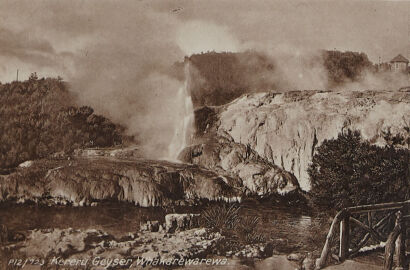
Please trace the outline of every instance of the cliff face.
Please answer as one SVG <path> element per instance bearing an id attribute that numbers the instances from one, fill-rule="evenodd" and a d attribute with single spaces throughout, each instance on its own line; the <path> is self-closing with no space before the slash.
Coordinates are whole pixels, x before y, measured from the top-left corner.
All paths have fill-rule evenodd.
<path id="1" fill-rule="evenodd" d="M 213 131 L 208 126 L 209 132 L 215 132 L 215 136 L 220 136 L 249 148 L 262 158 L 280 168 L 292 173 L 297 178 L 302 189 L 309 191 L 310 187 L 307 169 L 317 146 L 327 139 L 336 138 L 339 133 L 347 129 L 359 130 L 365 139 L 373 143 L 382 145 L 386 143 L 384 135 L 388 132 L 401 135 L 408 138 L 409 134 L 408 129 L 410 125 L 410 92 L 369 91 L 363 92 L 331 92 L 309 91 L 296 91 L 285 93 L 265 93 L 249 94 L 217 109 L 217 118 L 214 122 Z"/>

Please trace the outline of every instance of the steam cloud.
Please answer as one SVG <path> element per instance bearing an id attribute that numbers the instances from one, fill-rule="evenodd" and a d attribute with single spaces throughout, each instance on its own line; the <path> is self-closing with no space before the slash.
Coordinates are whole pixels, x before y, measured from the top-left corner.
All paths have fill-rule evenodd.
<path id="1" fill-rule="evenodd" d="M 177 93 L 184 83 L 174 76 L 170 67 L 177 61 L 181 61 L 185 55 L 207 51 L 240 51 L 251 49 L 263 52 L 273 58 L 278 68 L 274 73 L 260 74 L 252 79 L 272 80 L 283 89 L 322 89 L 327 87 L 327 76 L 317 49 L 343 48 L 347 50 L 366 51 L 374 58 L 378 55 L 389 57 L 402 51 L 407 41 L 396 33 L 408 27 L 399 21 L 393 28 L 398 30 L 392 32 L 384 22 L 388 21 L 395 22 L 401 13 L 406 19 L 404 8 L 398 3 L 369 3 L 341 4 L 330 2 L 313 3 L 309 5 L 299 2 L 253 1 L 198 1 L 161 2 L 143 1 L 59 1 L 46 0 L 38 2 L 5 0 L 0 3 L 0 82 L 15 80 L 15 70 L 20 68 L 20 78 L 27 78 L 30 73 L 36 71 L 41 76 L 62 76 L 72 84 L 72 90 L 78 94 L 79 103 L 93 106 L 97 113 L 101 113 L 126 126 L 129 133 L 136 135 L 147 156 L 154 158 L 163 157 L 172 138 L 181 114 L 181 106 L 178 102 Z M 369 74 L 361 85 L 351 84 L 348 88 L 385 88 L 385 84 L 398 83 L 387 74 L 377 77 Z M 391 39 L 397 39 L 396 48 L 391 46 Z M 379 32 L 390 33 L 390 36 L 380 37 Z M 249 5 L 254 7 L 250 12 Z"/>

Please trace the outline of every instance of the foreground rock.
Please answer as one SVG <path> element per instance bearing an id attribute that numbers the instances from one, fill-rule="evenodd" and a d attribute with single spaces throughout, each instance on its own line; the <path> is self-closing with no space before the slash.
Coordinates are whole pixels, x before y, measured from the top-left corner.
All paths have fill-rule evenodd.
<path id="1" fill-rule="evenodd" d="M 399 134 L 405 139 L 409 137 L 410 117 L 410 91 L 374 91 L 352 92 L 306 91 L 295 91 L 286 93 L 258 93 L 245 95 L 226 105 L 210 108 L 206 107 L 196 110 L 196 123 L 198 131 L 196 145 L 189 150 L 188 159 L 209 168 L 220 168 L 225 171 L 232 170 L 234 175 L 239 175 L 244 181 L 244 185 L 255 190 L 259 189 L 250 184 L 261 182 L 268 186 L 272 178 L 280 179 L 277 183 L 295 183 L 286 179 L 290 177 L 287 173 L 295 176 L 303 190 L 309 190 L 310 186 L 307 171 L 316 147 L 320 145 L 324 140 L 336 138 L 341 131 L 348 129 L 360 130 L 364 138 L 373 143 L 383 145 L 387 143 L 385 134 L 390 133 L 394 135 Z"/>
<path id="2" fill-rule="evenodd" d="M 6 249 L 14 250 L 10 256 L 17 258 L 38 258 L 46 265 L 51 267 L 66 266 L 80 266 L 87 269 L 117 269 L 122 267 L 134 269 L 144 266 L 161 266 L 165 266 L 182 266 L 187 263 L 188 259 L 199 260 L 206 257 L 213 246 L 224 238 L 218 233 L 211 233 L 204 229 L 194 229 L 172 234 L 156 232 L 139 234 L 117 239 L 101 231 L 93 230 L 51 229 L 49 230 L 32 230 L 25 241 L 15 245 L 6 247 Z"/>
<path id="3" fill-rule="evenodd" d="M 71 160 L 42 160 L 34 161 L 30 167 L 22 167 L 8 175 L 0 175 L 0 201 L 11 200 L 21 202 L 29 201 L 40 202 L 44 201 L 57 204 L 71 204 L 75 206 L 90 205 L 97 201 L 106 200 L 113 200 L 133 203 L 142 206 L 163 206 L 177 203 L 194 204 L 202 200 L 215 200 L 236 201 L 240 199 L 241 193 L 241 182 L 232 178 L 219 175 L 213 172 L 194 165 L 177 164 L 163 161 L 140 160 L 128 161 L 102 157 L 93 158 L 78 158 Z"/>

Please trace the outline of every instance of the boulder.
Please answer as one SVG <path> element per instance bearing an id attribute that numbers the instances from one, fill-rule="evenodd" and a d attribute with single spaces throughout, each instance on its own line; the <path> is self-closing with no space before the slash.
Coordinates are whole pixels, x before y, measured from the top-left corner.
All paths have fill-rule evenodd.
<path id="1" fill-rule="evenodd" d="M 32 166 L 33 165 L 33 161 L 31 160 L 27 160 L 29 161 L 26 161 L 20 164 L 19 165 L 20 168 L 27 168 Z"/>
<path id="2" fill-rule="evenodd" d="M 160 226 L 162 229 L 162 224 L 159 223 L 159 221 L 147 221 L 146 223 L 140 224 L 140 231 L 157 232 L 160 230 Z"/>
<path id="3" fill-rule="evenodd" d="M 230 256 L 235 255 L 236 257 L 249 258 L 264 258 L 269 257 L 273 255 L 273 247 L 271 243 L 260 243 L 258 244 L 250 244 L 246 245 L 240 250 L 235 253 L 231 251 L 226 252 L 226 256 Z"/>
<path id="4" fill-rule="evenodd" d="M 168 232 L 182 231 L 190 229 L 199 227 L 200 220 L 199 219 L 200 215 L 198 214 L 169 214 L 165 216 L 165 230 Z"/>
<path id="5" fill-rule="evenodd" d="M 303 254 L 297 253 L 291 253 L 293 254 L 289 254 L 287 257 L 288 260 L 293 261 L 302 262 L 304 260 L 305 256 Z"/>

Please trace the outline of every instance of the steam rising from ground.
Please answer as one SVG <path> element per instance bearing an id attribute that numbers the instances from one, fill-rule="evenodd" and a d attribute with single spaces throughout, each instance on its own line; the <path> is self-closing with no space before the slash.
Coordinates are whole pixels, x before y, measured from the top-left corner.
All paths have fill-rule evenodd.
<path id="1" fill-rule="evenodd" d="M 315 89 L 326 89 L 328 85 L 328 80 L 327 71 L 323 64 L 323 59 L 320 50 L 309 50 L 289 44 L 283 44 L 279 46 L 271 48 L 260 48 L 260 51 L 264 52 L 273 62 L 275 66 L 274 72 L 266 76 L 265 74 L 263 77 L 271 81 L 271 84 L 277 85 L 277 90 L 285 91 L 288 90 Z"/>
<path id="2" fill-rule="evenodd" d="M 362 70 L 360 78 L 356 81 L 348 81 L 336 86 L 332 86 L 328 76 L 328 71 L 323 63 L 325 61 L 322 49 L 307 49 L 289 44 L 282 44 L 275 47 L 269 48 L 258 45 L 254 46 L 258 51 L 266 55 L 275 67 L 272 72 L 270 71 L 257 72 L 248 75 L 248 79 L 254 81 L 260 80 L 276 86 L 274 90 L 284 91 L 295 90 L 318 90 L 354 91 L 375 90 L 397 90 L 402 87 L 410 86 L 410 76 L 404 72 L 383 71 L 377 72 L 372 68 Z"/>
<path id="3" fill-rule="evenodd" d="M 251 80 L 265 80 L 275 82 L 279 89 L 327 89 L 328 81 L 318 50 L 336 47 L 348 49 L 370 50 L 373 56 L 385 49 L 391 50 L 391 39 L 400 40 L 401 36 L 395 35 L 384 22 L 395 19 L 406 10 L 398 4 L 391 5 L 370 3 L 340 4 L 331 2 L 306 4 L 297 2 L 251 1 L 255 9 L 249 10 L 249 1 L 203 1 L 192 3 L 187 1 L 175 2 L 129 1 L 89 0 L 57 1 L 45 0 L 37 2 L 4 0 L 0 4 L 0 81 L 14 80 L 16 68 L 20 68 L 20 79 L 26 79 L 31 72 L 38 72 L 39 76 L 61 76 L 72 84 L 72 90 L 78 94 L 79 103 L 93 106 L 95 110 L 126 126 L 129 134 L 134 134 L 148 157 L 155 158 L 165 156 L 176 129 L 180 125 L 181 105 L 177 94 L 185 82 L 173 75 L 171 65 L 189 54 L 210 51 L 240 51 L 251 49 L 263 52 L 275 61 L 277 68 L 275 72 L 252 74 Z M 350 88 L 389 88 L 399 82 L 388 74 L 377 76 L 369 74 L 361 84 L 351 84 Z M 392 32 L 394 37 L 378 35 L 381 31 L 388 34 Z M 375 16 L 376 10 L 384 16 Z M 394 29 L 403 26 L 397 22 Z M 358 27 L 356 31 L 351 31 L 353 25 Z M 182 9 L 174 9 L 181 4 Z M 376 49 L 373 44 L 379 44 Z"/>
<path id="4" fill-rule="evenodd" d="M 396 72 L 386 71 L 375 73 L 369 70 L 364 70 L 363 75 L 361 80 L 357 82 L 348 82 L 342 85 L 335 88 L 335 90 L 353 91 L 372 90 L 391 90 L 395 91 L 401 88 L 410 86 L 410 75 L 400 72 Z"/>

